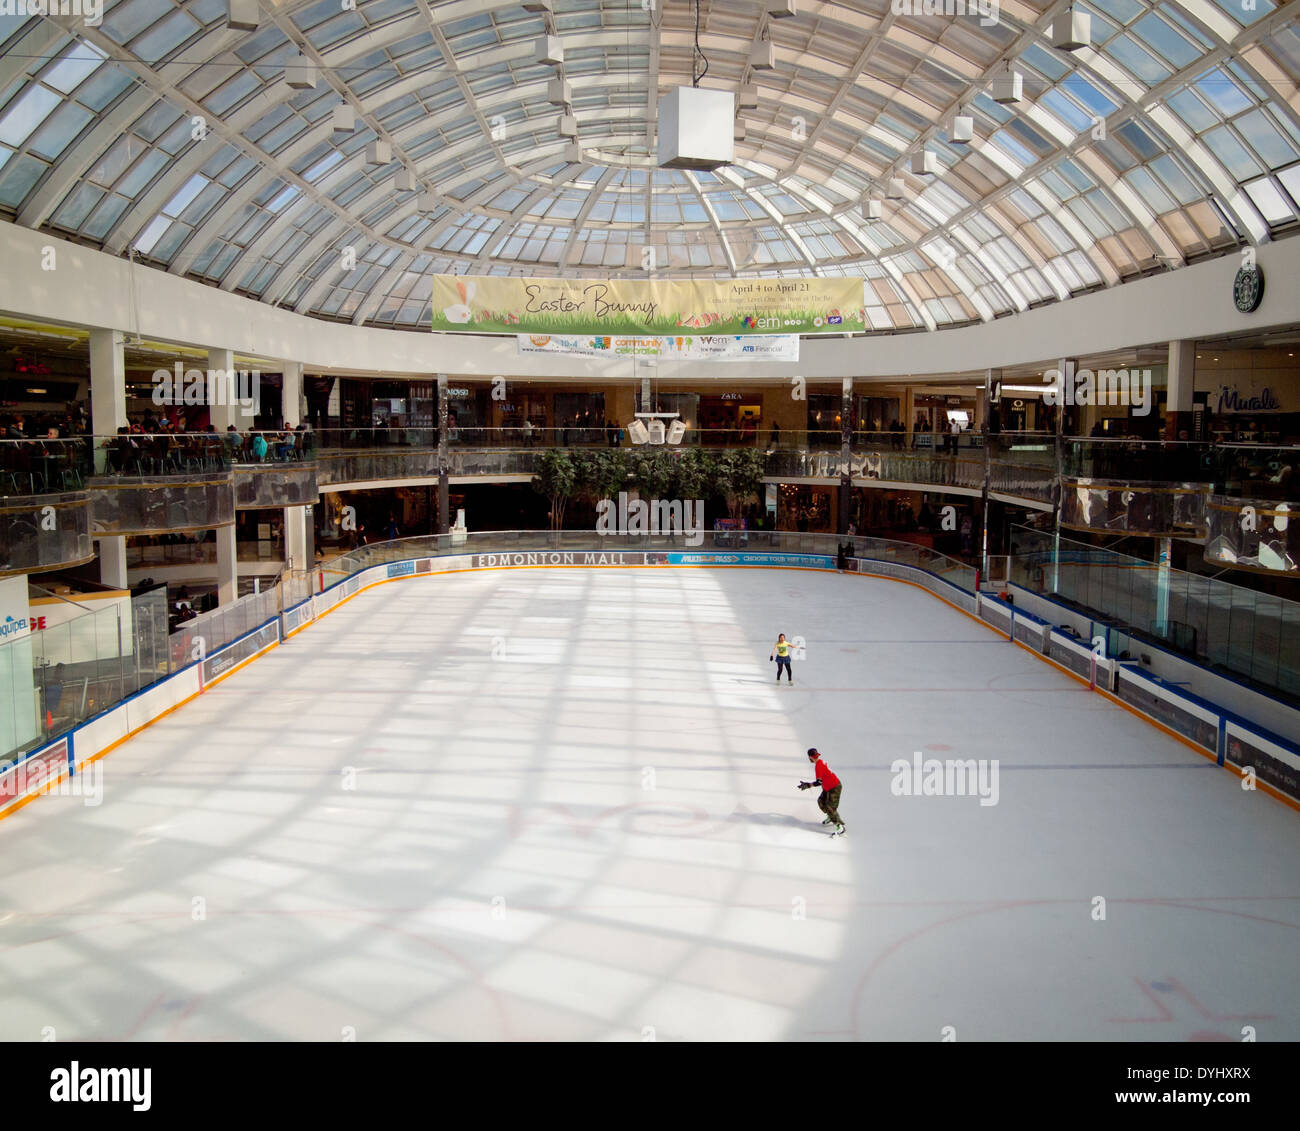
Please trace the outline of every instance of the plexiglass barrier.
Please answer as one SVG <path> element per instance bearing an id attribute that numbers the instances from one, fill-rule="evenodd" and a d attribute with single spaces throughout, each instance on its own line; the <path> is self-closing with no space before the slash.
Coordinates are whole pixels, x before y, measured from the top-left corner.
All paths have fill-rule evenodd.
<path id="1" fill-rule="evenodd" d="M 1212 667 L 1240 675 L 1265 688 L 1300 695 L 1300 604 L 1208 577 L 1160 566 L 1155 563 L 1064 538 L 1060 539 L 1059 559 L 1054 556 L 1052 534 L 1017 527 L 1012 535 L 1011 581 L 1042 595 L 1060 597 L 1117 628 L 1156 641 Z"/>

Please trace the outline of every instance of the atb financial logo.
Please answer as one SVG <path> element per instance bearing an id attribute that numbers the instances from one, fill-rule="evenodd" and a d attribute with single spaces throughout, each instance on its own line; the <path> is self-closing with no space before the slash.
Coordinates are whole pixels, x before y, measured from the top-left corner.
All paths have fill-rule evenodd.
<path id="1" fill-rule="evenodd" d="M 1108 369 L 1095 372 L 1086 368 L 1075 371 L 1073 363 L 1068 363 L 1064 373 L 1057 369 L 1049 369 L 1043 374 L 1044 390 L 1041 398 L 1045 405 L 1084 406 L 1128 406 L 1132 416 L 1147 416 L 1152 410 L 1152 371 L 1148 369 Z"/>
<path id="2" fill-rule="evenodd" d="M 686 546 L 697 547 L 703 543 L 703 500 L 629 500 L 626 492 L 620 492 L 617 501 L 609 499 L 600 500 L 597 505 L 596 533 L 600 536 L 684 533 Z"/>
<path id="3" fill-rule="evenodd" d="M 156 370 L 152 376 L 153 387 L 152 396 L 153 403 L 158 406 L 215 406 L 238 407 L 255 416 L 260 410 L 260 388 L 261 376 L 259 370 L 185 369 L 178 360 L 172 370 Z"/>

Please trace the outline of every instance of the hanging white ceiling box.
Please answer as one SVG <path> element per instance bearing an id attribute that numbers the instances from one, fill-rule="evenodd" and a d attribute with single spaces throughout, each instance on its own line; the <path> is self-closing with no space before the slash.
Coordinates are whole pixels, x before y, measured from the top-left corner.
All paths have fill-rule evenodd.
<path id="1" fill-rule="evenodd" d="M 657 163 L 660 167 L 711 170 L 731 163 L 734 157 L 734 128 L 735 112 L 733 92 L 689 87 L 677 87 L 660 97 L 658 107 Z"/>

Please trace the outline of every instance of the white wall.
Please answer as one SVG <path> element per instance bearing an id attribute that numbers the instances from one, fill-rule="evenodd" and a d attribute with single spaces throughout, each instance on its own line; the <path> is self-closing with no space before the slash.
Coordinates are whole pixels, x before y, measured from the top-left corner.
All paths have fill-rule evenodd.
<path id="1" fill-rule="evenodd" d="M 539 356 L 517 357 L 513 338 L 487 338 L 366 328 L 311 319 L 147 267 L 131 268 L 127 261 L 9 223 L 0 223 L 0 313 L 76 326 L 138 331 L 147 338 L 195 346 L 230 348 L 242 354 L 303 362 L 307 368 L 409 374 L 435 373 L 612 379 L 631 377 L 630 361 Z M 1300 238 L 1260 246 L 1256 258 L 1269 280 L 1262 305 L 1253 316 L 1235 312 L 1230 289 L 1240 258 L 1232 255 L 975 326 L 933 332 L 802 342 L 800 363 L 753 365 L 744 372 L 751 379 L 795 376 L 893 378 L 1025 364 L 1183 338 L 1197 338 L 1300 322 Z M 661 379 L 735 381 L 735 366 L 667 362 L 657 368 Z M 55 248 L 55 271 L 41 270 L 42 248 Z M 132 313 L 133 294 L 139 322 Z"/>

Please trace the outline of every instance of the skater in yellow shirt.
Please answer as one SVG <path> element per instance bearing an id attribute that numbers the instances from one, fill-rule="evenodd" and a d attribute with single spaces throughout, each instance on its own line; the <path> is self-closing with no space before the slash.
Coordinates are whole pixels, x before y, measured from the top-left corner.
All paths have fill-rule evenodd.
<path id="1" fill-rule="evenodd" d="M 781 632 L 769 658 L 775 659 L 777 666 L 776 682 L 779 684 L 783 666 L 788 678 L 788 683 L 792 685 L 791 651 L 793 646 L 787 641 L 785 634 Z"/>

